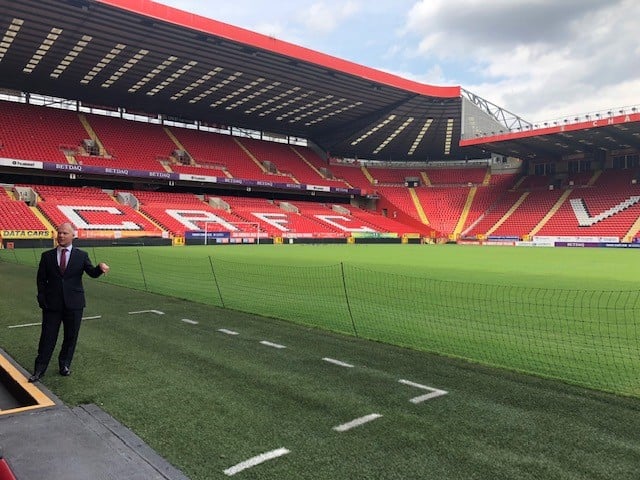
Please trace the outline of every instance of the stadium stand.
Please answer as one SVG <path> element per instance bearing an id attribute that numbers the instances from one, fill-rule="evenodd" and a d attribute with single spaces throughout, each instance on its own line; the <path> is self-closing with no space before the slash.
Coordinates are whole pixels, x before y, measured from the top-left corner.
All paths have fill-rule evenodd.
<path id="1" fill-rule="evenodd" d="M 426 169 L 426 173 L 432 185 L 450 185 L 477 184 L 481 184 L 484 180 L 487 170 L 488 169 L 484 168 L 434 168 Z"/>
<path id="2" fill-rule="evenodd" d="M 329 186 L 354 187 L 378 194 L 386 201 L 384 214 L 349 207 L 348 219 L 381 232 L 411 233 L 425 223 L 445 236 L 500 236 L 524 238 L 535 234 L 541 236 L 601 236 L 622 238 L 633 229 L 640 208 L 634 200 L 640 188 L 630 180 L 639 176 L 635 170 L 583 172 L 556 177 L 533 175 L 491 174 L 487 167 L 443 168 L 399 168 L 328 164 L 310 148 L 178 127 L 166 128 L 157 124 L 144 123 L 97 115 L 86 115 L 86 128 L 77 112 L 2 101 L 0 105 L 1 153 L 12 158 L 157 171 Z M 279 202 L 226 196 L 229 210 L 216 209 L 195 195 L 172 194 L 143 191 L 132 192 L 140 202 L 140 211 L 119 203 L 100 189 L 58 190 L 54 187 L 40 185 L 32 187 L 42 196 L 37 209 L 53 224 L 68 220 L 56 205 L 82 200 L 84 207 L 96 207 L 96 211 L 82 210 L 82 216 L 94 223 L 107 223 L 110 214 L 99 213 L 102 208 L 115 205 L 139 228 L 167 231 L 174 235 L 184 235 L 185 225 L 164 212 L 167 208 L 201 210 L 205 216 L 214 215 L 224 223 L 258 222 L 262 230 L 273 236 L 281 236 L 285 230 L 290 233 L 341 234 L 343 230 L 317 220 L 316 215 L 335 213 L 329 207 L 308 202 L 287 202 L 295 211 L 282 207 Z M 6 229 L 38 230 L 47 228 L 29 206 L 4 194 L 0 201 L 0 223 Z M 83 148 L 83 140 L 93 135 L 104 148 L 105 155 L 89 155 Z M 274 226 L 254 214 L 277 214 L 287 226 Z M 407 177 L 417 178 L 421 185 L 412 189 L 405 186 Z M 183 149 L 186 157 L 177 158 L 173 152 Z M 410 228 L 406 223 L 407 216 L 416 222 Z"/>
<path id="3" fill-rule="evenodd" d="M 401 223 L 391 218 L 388 218 L 371 211 L 358 208 L 353 208 L 350 210 L 353 217 L 363 222 L 365 226 L 368 226 L 374 230 L 389 233 L 396 233 L 399 235 L 419 233 L 416 228 Z"/>
<path id="4" fill-rule="evenodd" d="M 502 192 L 501 196 L 488 207 L 475 222 L 470 224 L 466 232 L 464 232 L 465 236 L 476 237 L 479 235 L 485 235 L 492 230 L 493 227 L 497 227 L 499 221 L 506 218 L 507 213 L 515 204 L 522 195 L 527 195 L 529 192 L 511 191 Z"/>
<path id="5" fill-rule="evenodd" d="M 167 171 L 162 162 L 168 164 L 170 156 L 177 147 L 160 125 L 153 124 L 96 115 L 91 115 L 86 118 L 105 149 L 107 155 L 99 160 L 99 164 L 110 167 L 154 171 Z"/>
<path id="6" fill-rule="evenodd" d="M 88 230 L 129 230 L 133 231 L 161 233 L 161 229 L 130 206 L 117 203 L 114 198 L 100 189 L 93 187 L 68 187 L 37 185 L 31 185 L 41 199 L 36 206 L 52 225 L 58 225 L 65 222 L 71 222 L 77 228 Z M 79 218 L 70 217 L 71 212 Z"/>
<path id="7" fill-rule="evenodd" d="M 323 160 L 312 148 L 296 145 L 290 147 L 293 151 L 311 167 L 316 171 L 319 176 L 323 179 L 319 184 L 340 187 L 353 187 L 343 179 L 336 177 L 332 169 L 325 160 Z"/>
<path id="8" fill-rule="evenodd" d="M 574 188 L 557 211 L 539 231 L 537 235 L 548 236 L 585 236 L 614 237 L 622 239 L 640 216 L 640 187 L 636 184 L 632 184 L 630 172 L 624 171 L 611 171 L 601 174 L 593 187 Z"/>
<path id="9" fill-rule="evenodd" d="M 213 210 L 203 201 L 198 196 L 188 193 L 169 193 L 152 191 L 132 190 L 119 190 L 114 193 L 119 196 L 124 193 L 132 195 L 138 203 L 139 211 L 163 229 L 174 235 L 183 235 L 188 229 L 186 225 L 167 212 L 169 210 L 176 210 L 184 213 L 184 217 L 193 218 L 199 217 L 206 218 L 207 214 L 213 214 Z M 190 220 L 196 223 L 198 223 L 194 220 Z"/>
<path id="10" fill-rule="evenodd" d="M 518 189 L 528 190 L 543 189 L 548 187 L 552 183 L 552 179 L 547 176 L 525 175 L 517 185 Z"/>
<path id="11" fill-rule="evenodd" d="M 499 201 L 500 195 L 502 195 L 504 191 L 500 188 L 493 186 L 481 186 L 477 187 L 464 224 L 461 229 L 463 231 L 475 223 L 484 213 L 488 211 L 490 207 Z"/>
<path id="12" fill-rule="evenodd" d="M 187 130 L 181 131 L 175 135 L 181 140 L 186 138 L 185 147 L 198 162 L 205 162 L 200 156 L 206 159 L 206 163 L 211 163 L 226 167 L 225 169 L 232 178 L 238 178 L 271 181 L 291 182 L 290 178 L 271 175 L 265 172 L 258 162 L 251 157 L 237 138 L 229 136 L 205 132 L 195 132 Z M 206 141 L 211 138 L 215 141 Z"/>
<path id="13" fill-rule="evenodd" d="M 563 193 L 557 190 L 549 191 L 544 189 L 531 191 L 524 199 L 524 201 L 499 225 L 492 231 L 484 232 L 496 236 L 500 236 L 523 237 L 530 234 L 534 229 L 543 219 Z"/>
<path id="14" fill-rule="evenodd" d="M 209 132 L 183 128 L 170 128 L 172 133 L 182 146 L 184 150 L 189 156 L 189 164 L 172 163 L 171 168 L 172 170 L 179 173 L 186 173 L 198 175 L 207 175 L 225 177 L 232 177 L 232 174 L 228 171 L 226 163 L 230 157 L 226 152 L 230 150 L 225 148 L 225 140 L 229 139 L 227 135 L 218 134 L 213 132 Z M 242 158 L 242 152 L 237 153 L 232 147 L 233 155 L 239 154 Z"/>
<path id="15" fill-rule="evenodd" d="M 227 196 L 223 196 L 222 199 L 230 205 L 232 212 L 240 218 L 242 222 L 259 222 L 261 230 L 266 231 L 270 236 L 279 237 L 291 234 L 301 234 L 310 235 L 314 233 L 329 233 L 333 231 L 328 225 L 322 224 L 311 218 L 300 214 L 295 208 L 289 209 L 283 208 L 282 202 L 276 202 L 264 199 L 246 198 L 242 198 Z M 264 218 L 271 220 L 266 222 Z M 286 202 L 289 205 L 294 206 Z"/>
<path id="16" fill-rule="evenodd" d="M 444 233 L 453 233 L 464 208 L 470 189 L 469 187 L 431 187 L 433 188 L 422 187 L 415 190 L 424 211 L 432 227 L 437 230 Z"/>
<path id="17" fill-rule="evenodd" d="M 3 187 L 0 191 L 0 229 L 15 230 L 43 231 L 48 229 L 33 212 L 27 204 L 19 200 L 15 200 L 8 195 Z"/>
<path id="18" fill-rule="evenodd" d="M 282 144 L 246 138 L 242 138 L 240 141 L 250 154 L 271 173 L 281 175 L 288 177 L 286 181 L 298 183 L 303 183 L 313 172 L 311 171 L 307 172 L 308 168 L 287 146 Z M 296 177 L 296 173 L 304 179 L 301 180 Z"/>
<path id="19" fill-rule="evenodd" d="M 391 184 L 394 185 L 404 185 L 406 178 L 409 177 L 421 178 L 421 170 L 402 168 L 367 168 L 372 177 L 377 181 L 377 185 Z"/>
<path id="20" fill-rule="evenodd" d="M 331 165 L 330 169 L 333 173 L 334 177 L 342 179 L 354 187 L 359 188 L 365 191 L 372 191 L 372 183 L 364 174 L 361 167 L 359 166 Z"/>
<path id="21" fill-rule="evenodd" d="M 76 113 L 72 111 L 53 108 L 47 108 L 14 102 L 0 101 L 0 157 L 61 163 L 69 163 L 62 150 L 75 151 L 88 136 Z"/>

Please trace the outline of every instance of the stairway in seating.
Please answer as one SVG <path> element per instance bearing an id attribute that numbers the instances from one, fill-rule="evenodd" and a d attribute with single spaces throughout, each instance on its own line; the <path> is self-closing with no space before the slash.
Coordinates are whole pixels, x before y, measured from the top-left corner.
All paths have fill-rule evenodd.
<path id="1" fill-rule="evenodd" d="M 429 226 L 429 221 L 424 210 L 416 192 L 414 188 L 410 187 L 408 189 L 412 200 L 419 217 L 422 223 Z"/>
<path id="2" fill-rule="evenodd" d="M 84 114 L 78 114 L 79 119 L 86 131 L 89 136 L 89 138 L 95 141 L 98 146 L 99 150 L 99 155 L 103 157 L 106 153 L 106 150 L 88 120 Z"/>
<path id="3" fill-rule="evenodd" d="M 558 199 L 554 205 L 541 220 L 533 229 L 529 234 L 532 238 L 539 231 L 560 208 L 573 191 L 572 189 L 567 189 Z"/>
<path id="4" fill-rule="evenodd" d="M 637 235 L 640 230 L 640 215 L 623 238 L 623 241 L 630 242 L 631 242 L 636 235 Z"/>
<path id="5" fill-rule="evenodd" d="M 193 161 L 192 157 L 186 149 L 174 134 L 170 131 L 168 127 L 164 126 L 163 129 L 179 150 L 186 151 L 189 156 Z"/>
<path id="6" fill-rule="evenodd" d="M 490 185 L 491 177 L 491 169 L 489 168 L 488 167 L 484 178 L 482 184 L 482 186 L 486 186 Z"/>
<path id="7" fill-rule="evenodd" d="M 310 168 L 321 178 L 326 178 L 323 174 L 300 153 L 294 146 L 290 145 L 289 144 L 289 148 Z"/>
<path id="8" fill-rule="evenodd" d="M 375 180 L 371 174 L 365 166 L 361 166 L 360 168 L 362 172 L 372 185 L 375 185 Z"/>
<path id="9" fill-rule="evenodd" d="M 597 170 L 599 171 L 594 172 L 593 176 L 590 179 L 587 184 L 587 186 L 593 186 L 597 180 L 602 174 L 602 170 Z"/>
<path id="10" fill-rule="evenodd" d="M 455 239 L 459 236 L 465 224 L 467 219 L 474 199 L 477 191 L 477 187 L 475 186 L 470 189 L 464 207 L 457 224 L 454 229 L 453 233 Z"/>
<path id="11" fill-rule="evenodd" d="M 516 210 L 524 201 L 528 196 L 530 192 L 524 192 L 520 197 L 502 217 L 502 218 L 495 223 L 485 234 L 486 236 L 490 235 L 502 225 Z"/>
<path id="12" fill-rule="evenodd" d="M 511 189 L 513 191 L 517 190 L 527 177 L 528 176 L 524 175 L 519 178 L 519 179 L 513 186 Z"/>
<path id="13" fill-rule="evenodd" d="M 266 169 L 262 164 L 251 152 L 251 151 L 246 148 L 239 139 L 235 138 L 233 138 L 233 140 L 243 151 L 260 169 L 263 173 L 268 173 Z"/>
<path id="14" fill-rule="evenodd" d="M 56 229 L 45 215 L 35 206 L 30 206 L 29 208 L 32 212 L 48 230 L 52 231 Z"/>

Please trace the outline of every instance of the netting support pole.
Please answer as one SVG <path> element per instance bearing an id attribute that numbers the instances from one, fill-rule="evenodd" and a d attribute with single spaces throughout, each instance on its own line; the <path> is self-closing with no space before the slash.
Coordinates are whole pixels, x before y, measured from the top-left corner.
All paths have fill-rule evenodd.
<path id="1" fill-rule="evenodd" d="M 347 289 L 345 276 L 344 269 L 344 263 L 340 262 L 342 280 L 345 297 L 347 308 L 352 325 L 355 337 L 359 337 L 353 316 L 348 294 Z"/>
<path id="2" fill-rule="evenodd" d="M 219 283 L 218 284 L 217 278 L 213 264 L 213 262 L 211 256 L 208 256 L 208 257 L 210 264 L 212 273 L 214 280 L 219 296 L 222 308 L 226 308 L 224 302 Z"/>
<path id="3" fill-rule="evenodd" d="M 144 272 L 143 265 L 140 254 L 138 248 L 136 251 L 139 263 L 141 273 L 145 289 L 145 291 L 149 291 L 148 290 L 146 279 Z"/>

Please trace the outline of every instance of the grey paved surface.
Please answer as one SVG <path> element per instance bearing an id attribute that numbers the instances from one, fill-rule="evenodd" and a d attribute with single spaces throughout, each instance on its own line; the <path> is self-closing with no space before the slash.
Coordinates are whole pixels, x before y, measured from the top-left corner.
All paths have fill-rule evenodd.
<path id="1" fill-rule="evenodd" d="M 56 401 L 56 406 L 18 413 L 0 416 L 0 446 L 5 459 L 18 480 L 179 480 L 189 480 L 186 476 L 162 458 L 137 436 L 97 406 L 91 404 L 70 408 L 64 405 L 50 392 L 43 388 L 47 395 Z"/>

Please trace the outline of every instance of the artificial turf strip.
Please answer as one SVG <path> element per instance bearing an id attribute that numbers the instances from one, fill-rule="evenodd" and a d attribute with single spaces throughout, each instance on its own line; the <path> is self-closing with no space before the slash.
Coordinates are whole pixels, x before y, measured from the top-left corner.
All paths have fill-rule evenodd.
<path id="1" fill-rule="evenodd" d="M 283 446 L 292 453 L 240 473 L 237 478 L 266 479 L 413 479 L 422 478 L 473 479 L 636 479 L 640 463 L 640 404 L 637 399 L 621 398 L 549 381 L 303 327 L 287 323 L 87 280 L 88 300 L 87 316 L 102 315 L 101 319 L 83 322 L 72 377 L 45 376 L 45 384 L 70 405 L 94 402 L 129 427 L 194 480 L 226 477 L 222 471 L 248 458 Z M 31 365 L 37 344 L 38 328 L 6 329 L 10 325 L 33 322 L 38 315 L 33 297 L 33 268 L 1 263 L 0 283 L 13 286 L 0 303 L 0 345 L 28 369 Z M 409 399 L 424 392 L 397 382 L 400 378 L 449 391 L 447 395 L 414 406 Z M 334 426 L 376 412 L 383 417 L 344 433 L 333 431 Z M 355 368 L 344 368 L 321 360 L 327 357 L 353 364 Z M 165 315 L 126 313 L 147 309 L 160 309 Z M 276 349 L 258 343 L 266 340 L 288 348 Z M 220 333 L 220 327 L 239 332 L 236 336 Z M 197 320 L 198 324 L 184 324 L 182 318 Z"/>

